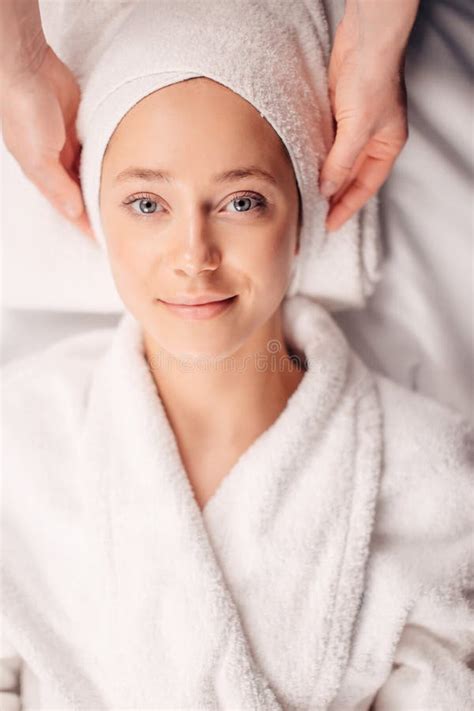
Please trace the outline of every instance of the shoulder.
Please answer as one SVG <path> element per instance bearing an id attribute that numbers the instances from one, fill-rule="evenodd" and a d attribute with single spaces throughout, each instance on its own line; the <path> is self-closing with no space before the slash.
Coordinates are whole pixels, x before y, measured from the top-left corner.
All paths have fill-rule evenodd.
<path id="1" fill-rule="evenodd" d="M 447 477 L 452 481 L 457 476 L 463 478 L 467 475 L 470 479 L 474 453 L 474 431 L 470 423 L 459 413 L 422 394 L 411 391 L 383 376 L 377 375 L 377 379 L 383 413 L 386 456 L 407 471 L 411 471 L 416 468 L 420 479 L 434 483 L 440 478 Z"/>
<path id="2" fill-rule="evenodd" d="M 64 364 L 72 363 L 85 365 L 89 362 L 94 362 L 104 351 L 115 333 L 117 326 L 94 329 L 65 337 L 34 353 L 10 361 L 3 365 L 0 370 L 4 387 L 8 388 L 11 383 L 19 384 L 43 372 L 56 370 L 59 363 Z"/>
<path id="3" fill-rule="evenodd" d="M 395 464 L 399 472 L 391 483 L 396 487 L 403 482 L 402 468 L 409 480 L 415 477 L 420 481 L 433 484 L 447 478 L 451 484 L 457 479 L 471 479 L 472 466 L 474 458 L 474 431 L 471 425 L 463 415 L 417 392 L 412 391 L 383 376 L 376 375 L 383 415 L 385 454 L 388 464 Z"/>
<path id="4" fill-rule="evenodd" d="M 0 369 L 0 375 L 2 387 L 2 428 L 10 434 L 26 436 L 36 431 L 44 435 L 48 429 L 64 428 L 72 424 L 72 419 L 79 414 L 96 366 L 108 348 L 116 331 L 115 327 L 94 330 L 65 338 L 41 351 L 8 363 Z"/>
<path id="5" fill-rule="evenodd" d="M 445 572 L 449 576 L 464 568 L 471 555 L 472 515 L 474 508 L 474 430 L 462 415 L 421 394 L 411 391 L 382 376 L 377 376 L 383 416 L 384 442 L 383 473 L 381 480 L 375 526 L 375 544 L 400 556 L 400 560 L 425 577 L 441 578 Z"/>
<path id="6" fill-rule="evenodd" d="M 431 454 L 435 456 L 452 452 L 453 447 L 456 443 L 461 446 L 460 452 L 467 453 L 465 446 L 472 438 L 473 430 L 471 425 L 461 413 L 442 404 L 431 398 L 403 386 L 384 376 L 377 374 L 376 378 L 387 428 L 392 429 L 399 435 L 404 436 L 404 447 L 410 446 L 408 451 L 412 452 L 431 444 Z M 425 448 L 425 455 L 430 454 Z"/>

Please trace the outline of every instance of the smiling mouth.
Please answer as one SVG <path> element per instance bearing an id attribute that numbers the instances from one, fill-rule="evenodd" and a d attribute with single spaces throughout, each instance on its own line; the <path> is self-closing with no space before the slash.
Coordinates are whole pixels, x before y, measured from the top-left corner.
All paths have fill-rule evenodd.
<path id="1" fill-rule="evenodd" d="M 181 304 L 176 304 L 157 299 L 162 305 L 172 313 L 182 318 L 189 319 L 209 319 L 225 312 L 234 304 L 238 297 L 238 295 L 233 296 L 222 300 L 208 302 L 206 303 L 193 305 Z"/>
<path id="2" fill-rule="evenodd" d="M 217 294 L 207 293 L 200 297 L 194 297 L 190 295 L 179 295 L 178 298 L 182 298 L 182 301 L 172 301 L 161 299 L 159 300 L 166 303 L 174 305 L 183 306 L 193 306 L 204 305 L 209 303 L 213 303 L 228 300 L 232 298 L 237 295 L 229 297 L 222 297 Z"/>

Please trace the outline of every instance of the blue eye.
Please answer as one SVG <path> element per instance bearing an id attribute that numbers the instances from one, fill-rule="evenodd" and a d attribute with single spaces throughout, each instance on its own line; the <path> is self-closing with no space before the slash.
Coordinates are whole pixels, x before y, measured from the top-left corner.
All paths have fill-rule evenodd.
<path id="1" fill-rule="evenodd" d="M 253 209 L 258 211 L 263 210 L 266 204 L 266 201 L 263 197 L 248 193 L 246 193 L 232 199 L 229 204 L 233 204 L 236 208 L 236 212 L 249 212 Z M 256 203 L 255 207 L 248 206 L 253 199 Z"/>
<path id="2" fill-rule="evenodd" d="M 134 212 L 139 216 L 145 216 L 149 214 L 154 214 L 157 210 L 158 203 L 150 197 L 145 196 L 135 198 L 128 202 L 126 204 L 131 206 L 138 202 L 138 212 L 133 209 Z"/>
<path id="3" fill-rule="evenodd" d="M 140 218 L 155 214 L 164 211 L 158 208 L 159 202 L 155 201 L 151 195 L 142 194 L 144 195 L 133 196 L 128 200 L 124 201 L 125 208 L 132 211 L 133 215 Z M 242 212 L 246 213 L 254 211 L 258 213 L 264 211 L 267 206 L 267 201 L 263 196 L 252 193 L 243 193 L 230 200 L 226 205 L 234 205 L 235 209 L 234 212 Z M 257 204 L 252 207 L 252 200 Z M 133 206 L 138 203 L 138 210 Z"/>

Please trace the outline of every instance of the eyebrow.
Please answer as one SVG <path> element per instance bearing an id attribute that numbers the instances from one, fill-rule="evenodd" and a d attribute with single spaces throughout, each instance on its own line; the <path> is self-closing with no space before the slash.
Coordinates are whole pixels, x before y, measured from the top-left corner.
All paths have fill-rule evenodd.
<path id="1" fill-rule="evenodd" d="M 273 174 L 255 166 L 247 166 L 233 169 L 214 175 L 212 179 L 214 182 L 221 183 L 239 180 L 251 177 L 256 177 L 264 180 L 275 186 L 278 184 Z M 153 169 L 137 167 L 129 167 L 116 176 L 114 182 L 120 183 L 138 179 L 150 182 L 157 182 L 162 181 L 169 182 L 173 182 L 174 178 L 169 172 L 159 169 Z"/>

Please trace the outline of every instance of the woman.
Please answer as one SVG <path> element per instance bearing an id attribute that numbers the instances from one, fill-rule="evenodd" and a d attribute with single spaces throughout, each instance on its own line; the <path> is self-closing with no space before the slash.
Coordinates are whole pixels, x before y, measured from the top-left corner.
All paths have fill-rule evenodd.
<path id="1" fill-rule="evenodd" d="M 214 78 L 204 75 L 158 81 L 145 73 L 124 79 L 115 92 L 104 92 L 96 76 L 83 113 L 85 194 L 97 236 L 106 246 L 112 272 L 127 312 L 117 328 L 71 338 L 6 370 L 2 607 L 5 637 L 3 694 L 14 693 L 15 670 L 22 668 L 22 704 L 44 708 L 78 708 L 401 709 L 468 708 L 473 679 L 468 664 L 473 642 L 472 623 L 465 595 L 472 582 L 470 571 L 470 432 L 460 416 L 369 371 L 350 348 L 322 302 L 291 291 L 295 259 L 313 254 L 306 240 L 320 213 L 311 213 L 311 188 L 301 170 L 306 157 L 262 116 L 260 107 Z M 166 26 L 175 17 L 164 2 L 159 16 L 130 16 L 127 30 L 137 38 L 137 23 L 154 33 L 159 21 L 180 51 L 196 52 Z M 267 65 L 251 63 L 252 79 L 279 93 L 279 64 L 267 56 Z M 298 104 L 302 115 L 311 103 L 300 92 L 279 94 L 288 114 Z M 246 43 L 224 38 L 235 67 Z M 276 29 L 245 18 L 262 41 Z M 218 34 L 194 22 L 204 48 Z M 330 268 L 344 270 L 346 242 Z M 123 35 L 115 57 L 122 59 L 129 45 Z M 276 83 L 270 86 L 264 66 L 273 67 Z M 93 88 L 99 104 L 89 112 Z M 222 303 L 189 306 L 190 300 Z M 299 35 L 286 32 L 289 44 Z"/>

